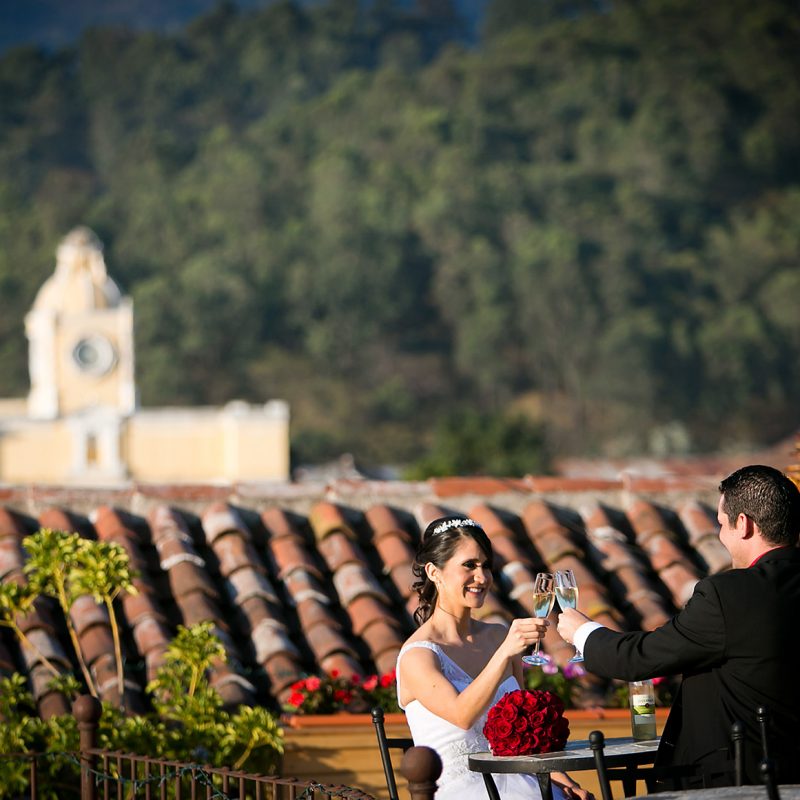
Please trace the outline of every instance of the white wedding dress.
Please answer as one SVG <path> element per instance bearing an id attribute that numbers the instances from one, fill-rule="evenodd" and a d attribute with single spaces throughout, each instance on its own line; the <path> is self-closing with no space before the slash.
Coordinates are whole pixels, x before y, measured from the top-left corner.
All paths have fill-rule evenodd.
<path id="1" fill-rule="evenodd" d="M 483 800 L 487 795 L 482 775 L 468 769 L 467 754 L 490 750 L 489 744 L 482 732 L 486 719 L 486 711 L 467 731 L 432 713 L 417 699 L 403 707 L 414 744 L 428 746 L 436 750 L 442 760 L 443 770 L 437 783 L 436 800 Z M 428 641 L 415 641 L 405 644 L 397 658 L 397 692 L 400 697 L 400 660 L 408 650 L 418 647 L 427 648 L 436 654 L 444 677 L 461 693 L 473 679 L 443 652 L 438 644 Z M 534 800 L 542 797 L 535 777 L 520 774 L 493 774 L 501 800 Z M 521 688 L 513 675 L 505 679 L 497 689 L 492 705 L 506 693 Z M 553 785 L 554 798 L 563 798 L 560 788 Z"/>

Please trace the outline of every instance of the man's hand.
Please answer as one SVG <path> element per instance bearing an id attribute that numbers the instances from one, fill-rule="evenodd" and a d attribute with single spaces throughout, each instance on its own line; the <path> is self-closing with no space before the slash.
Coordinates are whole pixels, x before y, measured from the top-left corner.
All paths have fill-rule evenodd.
<path id="1" fill-rule="evenodd" d="M 558 619 L 557 629 L 562 638 L 570 644 L 574 644 L 574 637 L 575 633 L 580 626 L 585 623 L 591 621 L 588 617 L 573 609 L 568 609 L 561 612 Z"/>

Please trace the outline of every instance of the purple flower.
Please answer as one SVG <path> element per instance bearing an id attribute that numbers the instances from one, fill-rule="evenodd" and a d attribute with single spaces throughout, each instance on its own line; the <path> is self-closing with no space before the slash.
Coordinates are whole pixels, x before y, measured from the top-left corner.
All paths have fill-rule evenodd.
<path id="1" fill-rule="evenodd" d="M 567 663 L 564 667 L 564 677 L 569 680 L 582 677 L 587 673 L 580 663 Z"/>
<path id="2" fill-rule="evenodd" d="M 556 675 L 559 671 L 558 665 L 554 663 L 552 659 L 549 655 L 545 655 L 546 661 L 542 666 L 542 670 L 544 674 L 551 675 Z"/>

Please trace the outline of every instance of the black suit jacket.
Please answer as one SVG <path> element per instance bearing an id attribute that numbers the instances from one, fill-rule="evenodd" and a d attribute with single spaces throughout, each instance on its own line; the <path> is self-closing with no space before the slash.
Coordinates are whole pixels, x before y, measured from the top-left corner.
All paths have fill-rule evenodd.
<path id="1" fill-rule="evenodd" d="M 757 766 L 761 758 L 760 736 L 755 714 L 759 704 L 768 707 L 771 717 L 770 756 L 776 758 L 781 782 L 800 782 L 800 581 L 800 551 L 796 547 L 769 551 L 752 568 L 732 570 L 702 579 L 684 609 L 668 623 L 652 632 L 619 633 L 601 628 L 588 636 L 584 655 L 587 669 L 597 675 L 631 681 L 682 672 L 683 679 L 664 729 L 656 764 L 699 764 L 706 770 L 725 774 L 714 783 L 727 786 L 733 782 L 730 737 L 732 723 L 740 719 L 745 725 L 745 771 L 749 783 L 760 783 Z"/>

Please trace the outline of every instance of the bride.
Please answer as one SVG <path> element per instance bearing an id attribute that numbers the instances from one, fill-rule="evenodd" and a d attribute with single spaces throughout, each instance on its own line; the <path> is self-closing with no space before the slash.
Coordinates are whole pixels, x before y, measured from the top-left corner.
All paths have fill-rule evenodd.
<path id="1" fill-rule="evenodd" d="M 425 529 L 413 567 L 420 602 L 414 617 L 420 627 L 403 645 L 397 661 L 397 692 L 415 744 L 431 746 L 441 757 L 443 768 L 436 794 L 437 800 L 467 800 L 487 796 L 482 776 L 469 770 L 466 759 L 471 752 L 490 750 L 482 731 L 488 709 L 506 693 L 520 688 L 523 682 L 520 655 L 542 637 L 548 622 L 536 618 L 514 619 L 509 628 L 472 619 L 472 611 L 481 607 L 492 584 L 492 546 L 478 522 L 458 515 L 437 519 Z M 537 781 L 532 776 L 517 774 L 493 775 L 502 800 L 536 800 L 540 795 Z M 552 773 L 554 796 L 594 800 L 593 796 L 564 773 Z"/>

